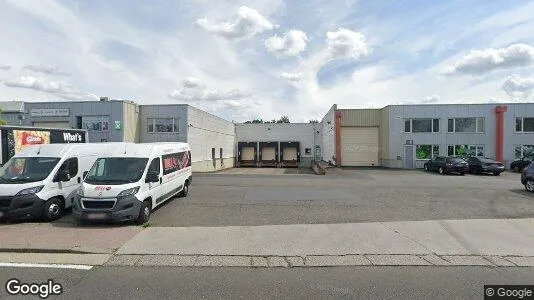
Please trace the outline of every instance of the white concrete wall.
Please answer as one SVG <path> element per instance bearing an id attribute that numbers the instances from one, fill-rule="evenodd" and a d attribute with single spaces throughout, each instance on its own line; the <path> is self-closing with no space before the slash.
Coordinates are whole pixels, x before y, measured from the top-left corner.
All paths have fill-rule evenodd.
<path id="1" fill-rule="evenodd" d="M 323 118 L 320 124 L 321 125 L 322 143 L 321 147 L 322 149 L 322 160 L 328 162 L 335 164 L 334 156 L 335 158 L 335 112 L 337 108 L 335 104 L 331 108 Z"/>
<path id="2" fill-rule="evenodd" d="M 320 123 L 268 123 L 266 124 L 236 124 L 237 142 L 283 142 L 298 141 L 300 145 L 301 163 L 302 166 L 311 166 L 311 162 L 314 158 L 314 153 L 315 145 L 322 145 Z M 311 153 L 307 155 L 305 151 L 307 148 L 311 149 Z M 235 146 L 237 152 L 237 143 Z"/>
<path id="3" fill-rule="evenodd" d="M 190 144 L 192 156 L 192 166 L 194 172 L 208 172 L 233 167 L 235 163 L 235 152 L 234 147 L 237 143 L 236 142 L 235 125 L 231 122 L 225 120 L 196 108 L 188 106 L 187 113 L 187 142 Z M 212 148 L 215 148 L 215 161 L 212 157 Z M 223 148 L 223 159 L 220 158 L 220 148 Z"/>

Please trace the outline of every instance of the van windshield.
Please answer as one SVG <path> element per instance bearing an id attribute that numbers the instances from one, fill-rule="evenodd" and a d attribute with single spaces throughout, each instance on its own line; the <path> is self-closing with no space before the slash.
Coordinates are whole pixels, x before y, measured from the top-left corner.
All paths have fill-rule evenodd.
<path id="1" fill-rule="evenodd" d="M 14 184 L 27 183 L 41 181 L 47 178 L 61 158 L 51 157 L 13 157 L 0 169 L 0 184 Z"/>
<path id="2" fill-rule="evenodd" d="M 138 182 L 142 176 L 148 161 L 148 158 L 99 158 L 92 167 L 85 179 L 85 182 L 89 184 L 111 184 L 109 185 Z"/>

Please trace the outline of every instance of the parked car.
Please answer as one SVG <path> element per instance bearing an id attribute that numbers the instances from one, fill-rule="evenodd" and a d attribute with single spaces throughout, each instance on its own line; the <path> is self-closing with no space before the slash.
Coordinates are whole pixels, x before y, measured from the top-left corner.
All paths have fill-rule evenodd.
<path id="1" fill-rule="evenodd" d="M 470 157 L 467 161 L 469 165 L 469 172 L 474 174 L 478 174 L 489 173 L 497 176 L 504 171 L 505 168 L 503 163 L 488 158 L 474 157 Z"/>
<path id="2" fill-rule="evenodd" d="M 513 161 L 510 166 L 510 169 L 515 172 L 519 173 L 520 172 L 531 163 L 533 159 L 532 156 L 525 156 L 518 160 Z"/>
<path id="3" fill-rule="evenodd" d="M 468 163 L 464 160 L 460 158 L 456 157 L 449 157 L 439 156 L 430 160 L 424 164 L 425 171 L 432 172 L 436 171 L 443 175 L 450 173 L 457 173 L 464 176 L 468 172 L 469 168 Z"/>
<path id="4" fill-rule="evenodd" d="M 522 170 L 521 177 L 521 183 L 525 186 L 526 190 L 530 192 L 534 192 L 534 163 L 532 163 L 526 167 Z"/>

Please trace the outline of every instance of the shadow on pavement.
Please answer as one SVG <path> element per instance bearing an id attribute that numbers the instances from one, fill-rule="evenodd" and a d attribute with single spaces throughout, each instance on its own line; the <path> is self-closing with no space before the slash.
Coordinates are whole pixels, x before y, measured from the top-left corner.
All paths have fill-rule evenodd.
<path id="1" fill-rule="evenodd" d="M 519 189 L 515 190 L 509 190 L 512 192 L 523 196 L 532 197 L 530 198 L 534 199 L 534 193 L 529 192 L 523 189 Z"/>

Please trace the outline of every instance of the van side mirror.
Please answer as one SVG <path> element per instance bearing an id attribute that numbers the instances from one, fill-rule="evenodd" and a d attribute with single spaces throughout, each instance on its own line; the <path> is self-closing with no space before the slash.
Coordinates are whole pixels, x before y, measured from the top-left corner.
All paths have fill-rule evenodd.
<path id="1" fill-rule="evenodd" d="M 69 172 L 65 170 L 60 170 L 58 173 L 58 180 L 61 182 L 66 182 L 70 181 L 71 178 Z"/>
<path id="2" fill-rule="evenodd" d="M 159 174 L 156 172 L 151 172 L 147 173 L 146 179 L 145 181 L 146 183 L 159 182 Z"/>

